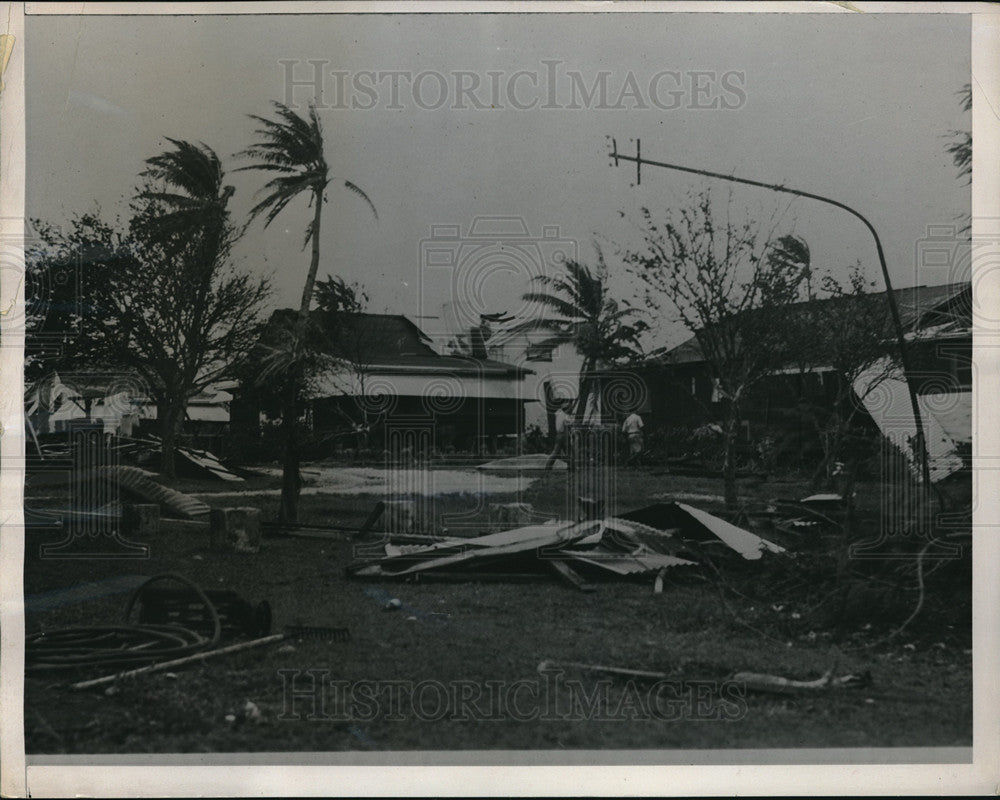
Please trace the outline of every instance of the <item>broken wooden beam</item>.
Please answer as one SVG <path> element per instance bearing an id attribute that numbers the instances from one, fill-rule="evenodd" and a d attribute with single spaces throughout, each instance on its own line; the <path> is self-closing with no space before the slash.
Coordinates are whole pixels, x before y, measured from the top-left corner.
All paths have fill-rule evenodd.
<path id="1" fill-rule="evenodd" d="M 548 558 L 543 559 L 557 576 L 566 584 L 583 592 L 591 592 L 596 591 L 596 586 L 584 580 L 582 576 L 568 564 L 563 560 Z"/>

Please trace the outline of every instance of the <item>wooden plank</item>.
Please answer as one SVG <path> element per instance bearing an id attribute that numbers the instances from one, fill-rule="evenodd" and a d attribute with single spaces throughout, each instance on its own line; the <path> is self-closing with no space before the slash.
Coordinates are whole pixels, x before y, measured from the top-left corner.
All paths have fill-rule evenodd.
<path id="1" fill-rule="evenodd" d="M 357 539 L 363 539 L 367 537 L 376 523 L 384 513 L 385 505 L 384 501 L 378 501 L 359 529 L 357 535 Z"/>
<path id="2" fill-rule="evenodd" d="M 570 667 L 582 670 L 629 677 L 659 680 L 672 678 L 668 673 L 600 665 L 575 662 L 562 662 L 542 661 L 536 670 L 540 673 L 563 667 Z"/>
<path id="3" fill-rule="evenodd" d="M 562 580 L 569 585 L 583 592 L 592 592 L 596 590 L 596 586 L 586 581 L 568 564 L 564 561 L 557 559 L 543 559 L 555 573 Z"/>
<path id="4" fill-rule="evenodd" d="M 119 679 L 130 678 L 138 675 L 161 671 L 177 666 L 181 666 L 196 661 L 203 661 L 210 658 L 280 641 L 285 638 L 285 634 L 281 633 L 213 650 L 204 651 L 188 656 L 168 661 L 153 664 L 139 668 L 72 684 L 70 688 L 78 690 L 111 683 Z"/>

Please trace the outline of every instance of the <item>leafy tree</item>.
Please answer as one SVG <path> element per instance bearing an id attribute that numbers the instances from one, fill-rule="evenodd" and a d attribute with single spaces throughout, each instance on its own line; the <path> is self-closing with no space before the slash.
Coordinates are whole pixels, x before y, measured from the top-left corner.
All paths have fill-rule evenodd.
<path id="1" fill-rule="evenodd" d="M 601 397 L 598 370 L 602 367 L 634 359 L 640 352 L 639 336 L 649 327 L 643 320 L 637 320 L 638 310 L 624 305 L 611 296 L 608 286 L 608 271 L 602 252 L 597 248 L 598 262 L 596 269 L 576 260 L 566 260 L 560 274 L 536 276 L 533 280 L 540 289 L 523 294 L 523 300 L 536 302 L 546 310 L 556 313 L 554 317 L 526 323 L 536 329 L 539 323 L 551 331 L 552 336 L 537 343 L 542 348 L 564 344 L 567 333 L 583 360 L 580 371 L 578 396 L 575 406 L 575 417 L 578 423 L 583 420 L 592 397 Z"/>
<path id="2" fill-rule="evenodd" d="M 822 281 L 823 299 L 790 308 L 785 324 L 796 346 L 790 352 L 800 366 L 800 374 L 806 375 L 817 368 L 829 368 L 833 376 L 832 395 L 814 398 L 809 415 L 821 442 L 823 456 L 812 476 L 813 488 L 819 488 L 841 455 L 853 425 L 863 407 L 863 401 L 894 373 L 899 363 L 891 321 L 884 312 L 885 295 L 874 293 L 875 284 L 867 280 L 860 264 L 855 264 L 849 271 L 846 281 L 839 281 L 831 275 L 824 276 Z"/>
<path id="3" fill-rule="evenodd" d="M 327 320 L 328 330 L 334 321 L 337 315 L 363 312 L 371 300 L 367 292 L 359 283 L 347 284 L 343 278 L 329 275 L 322 281 L 317 282 L 315 289 L 315 301 L 317 308 L 326 316 L 331 318 Z"/>
<path id="4" fill-rule="evenodd" d="M 724 494 L 727 507 L 736 507 L 736 445 L 741 417 L 741 406 L 750 390 L 772 371 L 788 360 L 791 340 L 784 325 L 786 306 L 801 299 L 808 268 L 808 248 L 788 237 L 774 238 L 778 220 L 774 216 L 766 226 L 734 211 L 730 194 L 724 213 L 715 208 L 708 189 L 690 196 L 683 206 L 670 210 L 658 221 L 647 207 L 641 210 L 642 249 L 626 249 L 625 262 L 644 285 L 646 305 L 658 316 L 678 317 L 698 341 L 705 360 L 724 400 Z"/>
<path id="5" fill-rule="evenodd" d="M 230 249 L 237 236 L 226 206 L 233 190 L 224 184 L 224 173 L 212 149 L 170 139 L 175 149 L 150 159 L 142 176 L 149 181 L 133 198 L 128 226 L 106 224 L 96 213 L 75 217 L 64 231 L 38 222 L 39 244 L 29 252 L 28 270 L 43 275 L 75 262 L 79 269 L 82 294 L 74 311 L 57 323 L 64 324 L 61 362 L 79 368 L 132 370 L 142 378 L 157 408 L 163 446 L 162 469 L 165 475 L 174 474 L 174 449 L 189 400 L 212 383 L 232 376 L 259 336 L 259 312 L 270 291 L 267 282 L 239 271 L 230 261 Z M 29 326 L 29 334 L 41 332 L 54 321 L 46 319 L 38 326 Z"/>
<path id="6" fill-rule="evenodd" d="M 158 369 L 158 381 L 168 388 L 157 412 L 162 418 L 164 474 L 174 475 L 174 445 L 190 396 L 222 376 L 199 358 L 200 339 L 208 331 L 222 331 L 216 320 L 224 312 L 229 330 L 216 342 L 230 349 L 223 372 L 229 372 L 242 353 L 231 349 L 238 343 L 244 353 L 257 329 L 256 313 L 237 320 L 233 311 L 246 311 L 249 304 L 257 310 L 266 293 L 266 285 L 243 276 L 225 275 L 232 245 L 238 235 L 227 207 L 235 189 L 225 183 L 225 174 L 218 156 L 210 147 L 167 138 L 174 148 L 147 160 L 147 167 L 140 176 L 149 182 L 132 202 L 131 238 L 142 262 L 160 264 L 162 269 L 174 268 L 170 282 L 183 282 L 187 287 L 180 296 L 187 302 L 179 309 L 181 328 L 175 342 L 175 365 Z M 233 301 L 235 309 L 223 312 L 218 302 Z"/>
<path id="7" fill-rule="evenodd" d="M 331 178 L 325 157 L 322 127 L 314 104 L 310 103 L 306 118 L 280 102 L 274 102 L 275 119 L 250 115 L 261 126 L 255 131 L 259 140 L 237 155 L 255 161 L 239 169 L 279 173 L 261 189 L 266 195 L 251 208 L 251 219 L 264 214 L 265 227 L 269 226 L 288 204 L 301 195 L 306 195 L 313 210 L 311 221 L 306 226 L 303 247 L 311 245 L 311 256 L 296 323 L 275 344 L 261 374 L 271 380 L 282 371 L 287 377 L 282 422 L 286 443 L 284 458 L 280 517 L 283 522 L 296 522 L 301 483 L 299 468 L 300 459 L 295 424 L 300 416 L 303 393 L 310 369 L 321 368 L 322 359 L 310 352 L 310 344 L 316 336 L 307 330 L 320 258 L 320 238 L 323 207 Z M 343 186 L 364 200 L 377 218 L 377 212 L 368 195 L 351 181 L 341 180 Z"/>
<path id="8" fill-rule="evenodd" d="M 65 228 L 37 219 L 31 219 L 25 239 L 26 265 L 25 318 L 25 382 L 35 383 L 47 373 L 108 366 L 104 351 L 107 329 L 101 324 L 104 310 L 94 305 L 103 273 L 118 271 L 117 259 L 131 259 L 131 253 L 120 245 L 121 232 L 101 220 L 98 211 L 76 216 Z"/>

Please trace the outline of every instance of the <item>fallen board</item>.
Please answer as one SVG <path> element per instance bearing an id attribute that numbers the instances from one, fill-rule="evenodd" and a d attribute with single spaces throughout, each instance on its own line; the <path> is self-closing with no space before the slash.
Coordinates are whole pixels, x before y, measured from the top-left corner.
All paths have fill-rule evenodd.
<path id="1" fill-rule="evenodd" d="M 243 478 L 238 476 L 221 464 L 216 456 L 209 452 L 182 447 L 175 447 L 175 453 L 196 466 L 206 471 L 212 476 L 219 479 L 232 482 L 244 482 Z"/>
<path id="2" fill-rule="evenodd" d="M 415 551 L 386 557 L 379 560 L 350 567 L 348 573 L 360 577 L 399 576 L 445 568 L 459 568 L 472 562 L 494 559 L 525 552 L 547 548 L 556 548 L 582 540 L 603 528 L 601 522 L 585 522 L 529 526 L 466 540 L 444 542 L 428 546 Z"/>

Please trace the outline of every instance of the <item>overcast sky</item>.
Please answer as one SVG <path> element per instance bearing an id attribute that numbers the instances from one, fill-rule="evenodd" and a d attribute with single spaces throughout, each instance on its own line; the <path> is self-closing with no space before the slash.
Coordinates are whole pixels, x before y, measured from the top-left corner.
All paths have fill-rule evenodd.
<path id="1" fill-rule="evenodd" d="M 694 184 L 678 173 L 646 168 L 636 188 L 634 166 L 610 167 L 605 136 L 615 136 L 625 151 L 638 136 L 645 156 L 792 186 L 849 203 L 870 218 L 882 236 L 895 285 L 937 284 L 965 276 L 918 264 L 919 243 L 930 226 L 951 225 L 969 210 L 970 194 L 945 151 L 950 131 L 972 126 L 956 94 L 970 78 L 969 18 L 949 15 L 588 14 L 584 15 L 379 15 L 183 17 L 28 17 L 27 22 L 27 214 L 58 222 L 98 205 L 110 216 L 122 211 L 144 159 L 166 148 L 165 136 L 206 142 L 234 168 L 232 154 L 253 141 L 252 113 L 267 115 L 272 99 L 303 106 L 315 93 L 310 84 L 287 91 L 288 68 L 299 82 L 320 71 L 322 116 L 331 171 L 364 187 L 380 213 L 377 222 L 360 199 L 333 185 L 324 217 L 321 274 L 338 274 L 368 286 L 374 310 L 435 314 L 448 299 L 475 303 L 488 310 L 516 311 L 534 260 L 567 250 L 591 259 L 594 233 L 617 242 L 628 238 L 626 221 L 642 205 L 663 210 Z M 274 276 L 277 305 L 297 305 L 309 258 L 300 245 L 310 212 L 303 201 L 287 208 L 268 230 L 256 222 L 236 252 L 241 264 Z M 803 200 L 793 203 L 786 220 L 810 245 L 815 266 L 839 271 L 860 258 L 881 285 L 872 240 L 861 224 L 838 209 Z M 521 218 L 529 237 L 494 236 L 486 255 L 463 242 L 475 217 Z M 261 173 L 235 173 L 234 211 L 242 219 L 262 181 Z M 461 239 L 429 244 L 433 226 L 456 226 Z M 753 190 L 744 201 L 773 208 L 775 197 Z M 449 279 L 448 252 L 459 275 Z"/>

